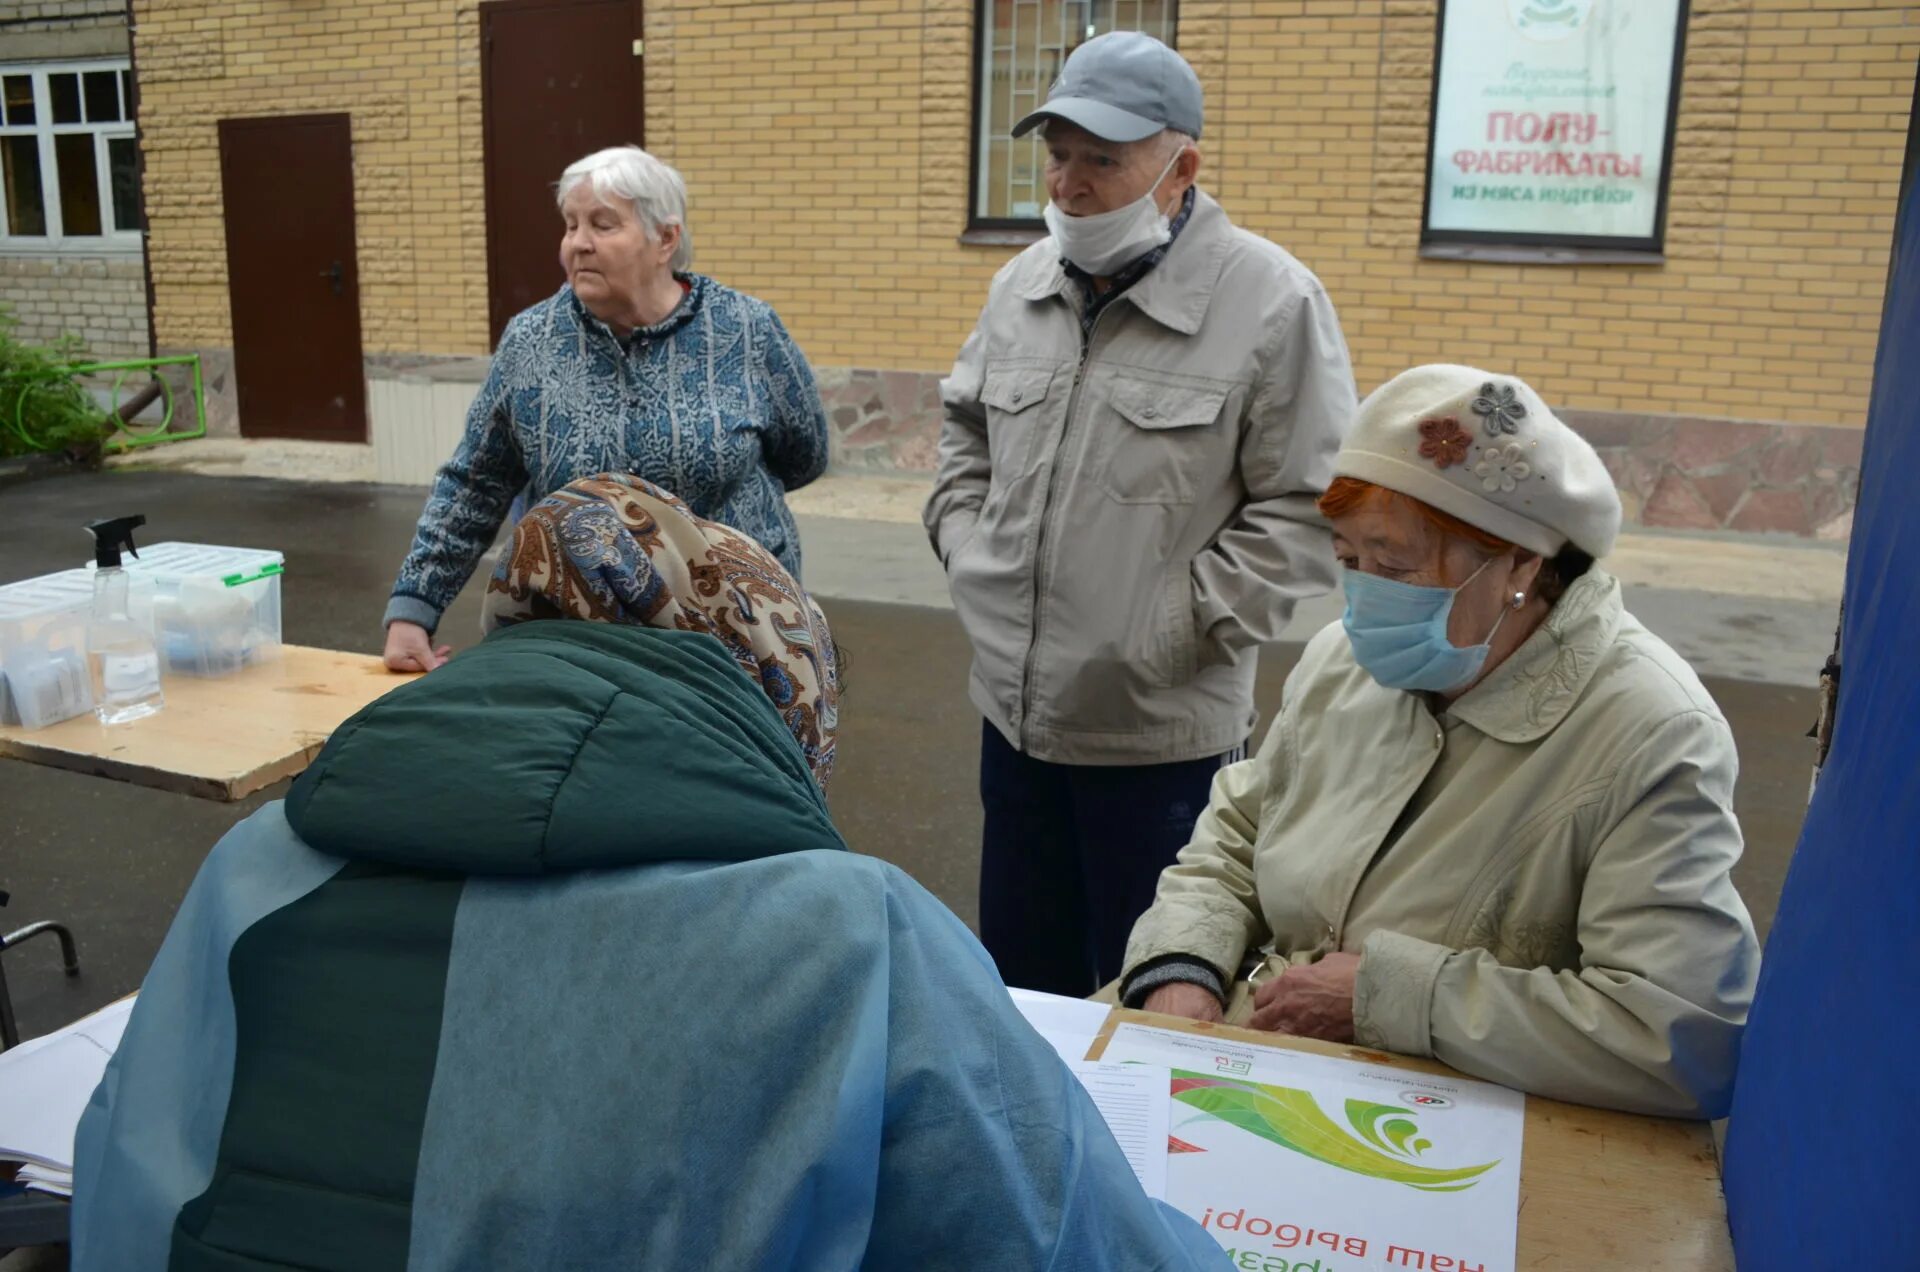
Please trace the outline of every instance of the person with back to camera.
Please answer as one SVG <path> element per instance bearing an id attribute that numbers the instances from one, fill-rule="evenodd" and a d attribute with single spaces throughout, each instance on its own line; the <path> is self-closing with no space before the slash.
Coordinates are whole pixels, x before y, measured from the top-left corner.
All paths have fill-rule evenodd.
<path id="1" fill-rule="evenodd" d="M 217 843 L 179 910 L 76 1138 L 72 1263 L 77 1272 L 304 1269 L 669 1272 L 946 1268 L 1226 1272 L 1226 1255 L 1196 1222 L 1145 1194 L 1084 1088 L 1017 1010 L 981 947 L 954 915 L 893 865 L 849 852 L 827 815 L 840 671 L 827 620 L 768 551 L 639 478 L 611 473 L 565 487 L 529 510 L 487 590 L 488 638 L 441 670 L 404 684 L 345 723 L 283 802 L 267 805 Z"/>

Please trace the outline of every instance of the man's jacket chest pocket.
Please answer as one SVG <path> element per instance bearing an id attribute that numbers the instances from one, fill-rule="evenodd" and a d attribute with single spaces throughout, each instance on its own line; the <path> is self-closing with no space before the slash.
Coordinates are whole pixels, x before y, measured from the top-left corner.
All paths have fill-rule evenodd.
<path id="1" fill-rule="evenodd" d="M 1034 462 L 1035 435 L 1045 431 L 1055 411 L 1039 409 L 1048 401 L 1057 374 L 1054 366 L 994 366 L 986 372 L 980 400 L 985 407 L 993 476 L 1006 481 L 1025 475 Z"/>
<path id="2" fill-rule="evenodd" d="M 1102 487 L 1110 498 L 1121 504 L 1185 504 L 1193 502 L 1203 482 L 1232 463 L 1231 426 L 1220 419 L 1231 392 L 1227 387 L 1204 387 L 1115 376 L 1095 424 L 1099 434 L 1092 451 Z"/>

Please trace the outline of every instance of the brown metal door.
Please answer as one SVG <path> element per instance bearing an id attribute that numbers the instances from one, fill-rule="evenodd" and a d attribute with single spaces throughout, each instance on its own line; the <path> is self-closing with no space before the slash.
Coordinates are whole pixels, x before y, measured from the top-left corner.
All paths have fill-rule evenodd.
<path id="1" fill-rule="evenodd" d="M 349 115 L 333 114 L 220 120 L 218 125 L 239 421 L 243 436 L 367 442 L 364 365 L 361 338 Z"/>
<path id="2" fill-rule="evenodd" d="M 558 258 L 562 225 L 554 206 L 554 186 L 566 165 L 596 150 L 613 145 L 644 144 L 643 71 L 638 49 L 643 29 L 641 0 L 488 0 L 480 5 L 490 332 L 495 342 L 511 316 L 554 293 L 565 279 Z"/>

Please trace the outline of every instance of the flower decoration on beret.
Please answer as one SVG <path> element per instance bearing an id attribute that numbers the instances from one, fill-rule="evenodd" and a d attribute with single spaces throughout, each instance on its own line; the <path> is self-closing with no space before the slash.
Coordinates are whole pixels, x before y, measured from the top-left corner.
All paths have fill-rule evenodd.
<path id="1" fill-rule="evenodd" d="M 1483 447 L 1482 456 L 1472 470 L 1480 477 L 1483 489 L 1490 493 L 1515 491 L 1518 482 L 1531 475 L 1531 466 L 1524 458 L 1525 450 L 1518 444 Z"/>
<path id="2" fill-rule="evenodd" d="M 1525 404 L 1519 400 L 1516 390 L 1512 385 L 1488 382 L 1481 385 L 1479 392 L 1471 404 L 1471 409 L 1482 418 L 1484 430 L 1488 436 L 1496 438 L 1503 434 L 1511 435 L 1518 432 L 1519 422 L 1528 413 Z"/>
<path id="3" fill-rule="evenodd" d="M 1368 482 L 1420 502 L 1545 558 L 1559 554 L 1570 543 L 1597 560 L 1614 548 L 1622 518 L 1620 491 L 1598 452 L 1525 381 L 1509 373 L 1438 362 L 1409 368 L 1378 387 L 1360 404 L 1333 464 L 1333 475 Z"/>
<path id="4" fill-rule="evenodd" d="M 1422 439 L 1419 450 L 1421 456 L 1432 461 L 1441 470 L 1464 462 L 1471 446 L 1471 435 L 1461 428 L 1457 419 L 1452 417 L 1430 419 L 1420 422 L 1419 429 Z"/>

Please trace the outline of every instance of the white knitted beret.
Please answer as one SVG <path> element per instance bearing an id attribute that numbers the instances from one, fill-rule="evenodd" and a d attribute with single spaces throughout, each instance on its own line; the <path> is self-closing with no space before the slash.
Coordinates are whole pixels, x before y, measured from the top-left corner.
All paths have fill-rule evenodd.
<path id="1" fill-rule="evenodd" d="M 1360 405 L 1352 428 L 1334 463 L 1336 475 L 1361 479 L 1417 499 L 1514 544 L 1546 557 L 1557 554 L 1568 542 L 1597 559 L 1612 549 L 1623 513 L 1616 487 L 1593 447 L 1560 420 L 1530 386 L 1515 378 L 1458 365 L 1434 364 L 1409 369 L 1381 386 Z"/>

